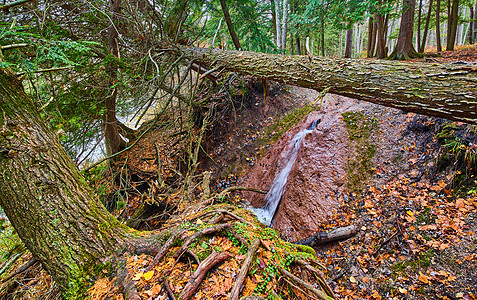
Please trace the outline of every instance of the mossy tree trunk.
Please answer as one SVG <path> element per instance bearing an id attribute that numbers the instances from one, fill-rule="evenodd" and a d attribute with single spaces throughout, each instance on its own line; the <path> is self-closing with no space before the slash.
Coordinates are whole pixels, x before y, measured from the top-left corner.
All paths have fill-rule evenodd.
<path id="1" fill-rule="evenodd" d="M 126 227 L 106 211 L 96 195 L 90 189 L 76 166 L 59 143 L 57 136 L 48 130 L 32 100 L 26 95 L 20 82 L 8 71 L 0 68 L 0 204 L 25 245 L 54 279 L 66 295 L 74 296 L 85 292 L 83 284 L 96 275 L 100 266 L 107 263 L 103 260 L 120 250 L 132 237 L 132 230 Z"/>
<path id="2" fill-rule="evenodd" d="M 216 49 L 190 48 L 183 46 L 171 46 L 176 55 L 183 55 L 190 59 L 212 67 L 221 66 L 223 69 L 257 77 L 318 90 L 329 88 L 329 92 L 411 112 L 440 117 L 470 123 L 477 124 L 477 70 L 472 65 L 456 65 L 420 63 L 412 63 L 382 60 L 333 59 L 304 56 L 283 56 L 270 54 L 241 51 L 223 51 Z"/>

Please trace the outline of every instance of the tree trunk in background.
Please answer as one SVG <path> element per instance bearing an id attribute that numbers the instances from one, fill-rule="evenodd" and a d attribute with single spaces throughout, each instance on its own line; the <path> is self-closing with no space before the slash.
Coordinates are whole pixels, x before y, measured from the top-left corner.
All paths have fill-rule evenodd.
<path id="1" fill-rule="evenodd" d="M 378 15 L 375 15 L 377 31 L 377 58 L 382 59 L 386 57 L 385 49 L 384 28 L 384 19 L 382 15 L 380 14 L 376 14 Z"/>
<path id="2" fill-rule="evenodd" d="M 298 55 L 302 55 L 300 40 L 299 34 L 297 32 L 296 39 L 296 54 Z"/>
<path id="3" fill-rule="evenodd" d="M 370 17 L 368 23 L 368 32 L 367 51 L 367 57 L 370 58 L 374 56 L 374 43 L 375 39 L 374 30 L 374 24 L 373 19 L 374 18 Z"/>
<path id="4" fill-rule="evenodd" d="M 418 14 L 417 31 L 416 46 L 416 48 L 419 52 L 420 47 L 421 35 L 421 26 L 422 8 L 422 0 L 419 0 Z"/>
<path id="5" fill-rule="evenodd" d="M 345 51 L 345 53 L 344 57 L 347 58 L 351 58 L 352 52 L 352 43 L 353 31 L 352 27 L 346 31 Z"/>
<path id="6" fill-rule="evenodd" d="M 390 56 L 390 59 L 394 59 L 405 60 L 416 56 L 417 52 L 415 50 L 413 46 L 412 38 L 413 34 L 414 14 L 416 0 L 403 0 L 403 11 L 401 19 L 400 29 L 397 43 L 393 52 Z"/>
<path id="7" fill-rule="evenodd" d="M 283 9 L 282 28 L 282 40 L 281 44 L 282 46 L 282 50 L 285 50 L 286 48 L 287 29 L 288 7 L 288 2 L 287 0 L 283 0 Z"/>
<path id="8" fill-rule="evenodd" d="M 384 38 L 385 56 L 389 55 L 388 54 L 388 50 L 387 43 L 388 39 L 389 21 L 389 13 L 387 13 L 385 18 L 384 25 Z"/>
<path id="9" fill-rule="evenodd" d="M 324 26 L 325 18 L 324 13 L 322 13 L 321 24 L 321 53 L 324 58 L 325 55 L 325 24 Z"/>
<path id="10" fill-rule="evenodd" d="M 452 0 L 451 14 L 449 18 L 448 25 L 447 43 L 446 50 L 449 51 L 453 51 L 454 49 L 455 44 L 456 40 L 456 35 L 459 16 L 458 15 L 459 4 L 459 0 Z"/>
<path id="11" fill-rule="evenodd" d="M 473 36 L 474 30 L 474 21 L 473 23 L 472 19 L 474 19 L 474 11 L 472 6 L 470 6 L 470 16 L 471 22 L 470 20 L 469 27 L 469 44 L 473 44 L 474 42 Z"/>
<path id="12" fill-rule="evenodd" d="M 293 33 L 291 31 L 290 34 L 290 45 L 291 55 L 295 55 L 294 39 Z"/>
<path id="13" fill-rule="evenodd" d="M 216 49 L 190 48 L 183 46 L 173 46 L 175 55 L 180 55 L 213 68 L 220 65 L 224 70 L 255 76 L 259 78 L 310 88 L 321 91 L 326 88 L 332 93 L 417 113 L 446 118 L 473 124 L 477 124 L 477 72 L 469 65 L 449 65 L 397 62 L 385 60 L 361 60 L 313 57 L 295 56 L 287 56 L 241 51 L 223 51 Z"/>
<path id="14" fill-rule="evenodd" d="M 440 4 L 441 0 L 436 0 L 436 34 L 437 50 L 438 52 L 442 52 L 442 48 L 440 32 Z"/>
<path id="15" fill-rule="evenodd" d="M 433 0 L 430 0 L 429 4 L 428 9 L 425 26 L 423 34 L 422 42 L 417 52 L 424 53 L 426 44 L 427 43 L 427 39 L 429 27 L 431 17 Z"/>
<path id="16" fill-rule="evenodd" d="M 3 131 L 0 137 L 0 204 L 24 244 L 52 277 L 63 292 L 65 297 L 78 298 L 86 291 L 83 285 L 94 279 L 101 270 L 101 263 L 107 263 L 104 259 L 121 249 L 132 236 L 132 231 L 123 225 L 108 212 L 86 183 L 77 167 L 61 146 L 58 139 L 41 119 L 38 109 L 24 91 L 22 85 L 13 73 L 0 69 L 0 108 L 3 113 L 2 124 Z"/>
<path id="17" fill-rule="evenodd" d="M 281 22 L 280 19 L 279 1 L 281 0 L 275 0 L 275 22 L 276 22 L 275 24 L 277 36 L 276 43 L 277 48 L 279 49 L 283 48 L 281 46 L 281 30 L 280 26 Z"/>
<path id="18" fill-rule="evenodd" d="M 236 49 L 237 50 L 241 49 L 241 46 L 237 35 L 234 29 L 226 2 L 226 0 L 220 0 L 221 7 L 223 11 L 224 17 L 230 34 L 233 42 Z"/>
<path id="19" fill-rule="evenodd" d="M 271 0 L 270 2 L 272 14 L 272 22 L 274 40 L 275 44 L 277 40 L 276 20 L 276 13 L 275 4 L 275 0 Z"/>
<path id="20" fill-rule="evenodd" d="M 118 17 L 120 12 L 121 0 L 110 0 L 110 10 L 112 14 L 111 20 L 112 22 L 108 30 L 108 51 L 115 59 L 108 63 L 106 70 L 109 76 L 109 85 L 110 89 L 109 93 L 105 98 L 105 130 L 104 128 L 105 136 L 105 143 L 108 156 L 112 155 L 122 150 L 126 147 L 126 143 L 119 133 L 118 122 L 116 116 L 116 103 L 118 91 L 117 83 L 118 79 L 118 63 L 116 59 L 119 57 L 118 34 L 117 29 Z"/>
<path id="21" fill-rule="evenodd" d="M 474 20 L 475 20 L 474 23 L 474 34 L 473 32 L 474 38 L 473 36 L 474 44 L 477 40 L 477 21 L 476 18 L 477 20 L 477 5 L 476 3 L 474 10 Z"/>

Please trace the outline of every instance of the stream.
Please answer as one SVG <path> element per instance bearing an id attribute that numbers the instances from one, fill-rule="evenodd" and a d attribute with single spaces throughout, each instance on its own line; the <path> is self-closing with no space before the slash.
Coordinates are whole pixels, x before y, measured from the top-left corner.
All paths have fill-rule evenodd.
<path id="1" fill-rule="evenodd" d="M 256 215 L 260 222 L 261 222 L 268 226 L 272 226 L 274 218 L 285 188 L 289 174 L 296 160 L 304 138 L 308 134 L 312 132 L 320 122 L 320 119 L 318 119 L 305 129 L 297 133 L 290 142 L 291 148 L 286 155 L 287 160 L 285 165 L 279 173 L 275 177 L 268 193 L 266 194 L 265 199 L 266 204 L 260 208 L 250 208 Z"/>

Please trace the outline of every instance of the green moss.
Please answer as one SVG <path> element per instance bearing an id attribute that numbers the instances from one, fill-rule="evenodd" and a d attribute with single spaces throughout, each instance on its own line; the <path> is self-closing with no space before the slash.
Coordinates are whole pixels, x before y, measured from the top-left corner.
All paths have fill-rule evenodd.
<path id="1" fill-rule="evenodd" d="M 356 148 L 356 152 L 354 157 L 348 161 L 348 181 L 347 183 L 349 191 L 357 193 L 359 195 L 363 189 L 364 185 L 371 175 L 374 167 L 372 160 L 375 154 L 375 147 L 370 140 L 371 131 L 377 127 L 376 119 L 365 116 L 362 112 L 347 112 L 342 114 L 344 120 L 346 124 L 349 137 L 352 142 L 354 142 Z"/>
<path id="2" fill-rule="evenodd" d="M 317 108 L 310 104 L 293 110 L 279 119 L 275 120 L 269 127 L 265 128 L 264 138 L 261 139 L 261 145 L 264 146 L 268 144 L 272 144 L 276 142 L 279 138 L 281 136 L 292 127 L 295 125 L 307 115 L 311 112 Z M 264 155 L 265 149 L 263 149 L 260 154 L 262 156 Z"/>

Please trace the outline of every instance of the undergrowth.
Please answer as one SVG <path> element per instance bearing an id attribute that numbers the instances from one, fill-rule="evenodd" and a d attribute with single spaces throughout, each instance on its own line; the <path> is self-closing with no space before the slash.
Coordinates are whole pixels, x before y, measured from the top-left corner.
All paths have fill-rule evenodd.
<path id="1" fill-rule="evenodd" d="M 436 137 L 441 146 L 440 153 L 438 158 L 436 167 L 438 172 L 445 171 L 455 174 L 453 178 L 452 187 L 457 195 L 465 196 L 466 194 L 473 195 L 477 194 L 477 126 L 464 124 L 455 122 L 446 122 L 437 132 Z"/>

